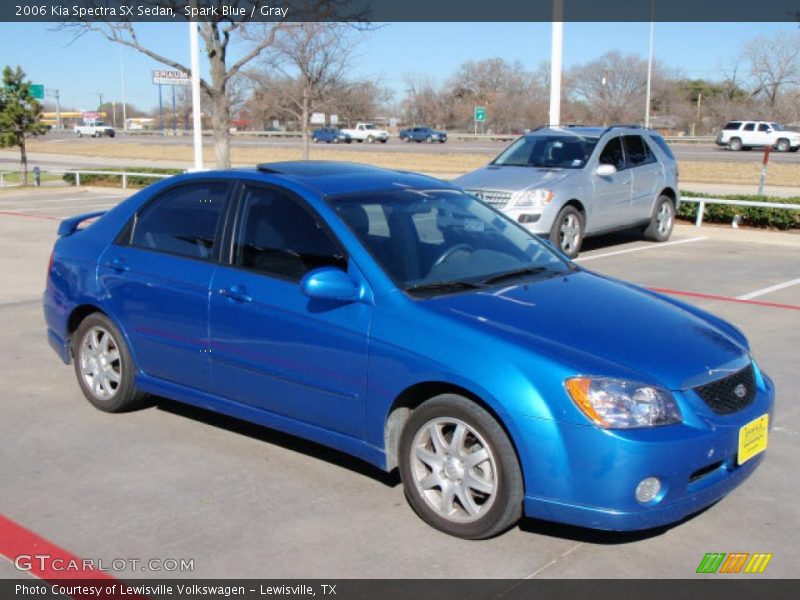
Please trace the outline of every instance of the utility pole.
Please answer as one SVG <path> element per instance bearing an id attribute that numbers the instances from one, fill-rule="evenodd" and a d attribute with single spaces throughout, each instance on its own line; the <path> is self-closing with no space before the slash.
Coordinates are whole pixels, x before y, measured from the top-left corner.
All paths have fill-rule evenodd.
<path id="1" fill-rule="evenodd" d="M 127 131 L 126 97 L 125 79 L 124 70 L 124 47 L 120 44 L 120 66 L 121 80 L 122 102 L 122 107 L 123 129 Z"/>
<path id="2" fill-rule="evenodd" d="M 199 171 L 203 170 L 202 132 L 200 88 L 199 46 L 197 24 L 189 20 L 190 48 L 191 59 L 192 93 L 193 131 L 194 151 L 194 170 Z"/>
<path id="3" fill-rule="evenodd" d="M 650 128 L 651 92 L 653 57 L 654 29 L 654 22 L 655 0 L 651 0 L 651 15 L 650 24 L 649 47 L 649 52 L 647 76 L 646 93 L 645 122 L 645 127 Z"/>
<path id="4" fill-rule="evenodd" d="M 101 109 L 103 104 L 103 93 L 101 92 L 97 92 L 96 95 L 98 96 L 99 100 L 98 113 Z"/>
<path id="5" fill-rule="evenodd" d="M 563 0 L 553 0 L 552 30 L 551 37 L 551 72 L 550 93 L 549 126 L 554 127 L 560 125 L 560 116 L 562 69 L 563 37 Z"/>
<path id="6" fill-rule="evenodd" d="M 60 95 L 59 90 L 56 89 L 51 92 L 47 91 L 46 93 L 52 93 L 55 100 L 56 114 L 56 130 L 62 130 L 62 123 L 60 105 Z"/>

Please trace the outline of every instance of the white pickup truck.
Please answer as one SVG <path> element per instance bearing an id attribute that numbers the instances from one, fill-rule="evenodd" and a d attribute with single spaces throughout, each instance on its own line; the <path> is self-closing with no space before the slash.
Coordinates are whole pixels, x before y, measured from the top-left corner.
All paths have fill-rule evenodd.
<path id="1" fill-rule="evenodd" d="M 387 131 L 379 129 L 372 123 L 357 123 L 356 127 L 352 129 L 343 129 L 342 132 L 349 135 L 352 141 L 372 143 L 378 141 L 385 144 L 389 139 L 389 135 Z"/>
<path id="2" fill-rule="evenodd" d="M 74 130 L 78 137 L 83 137 L 84 135 L 94 137 L 101 137 L 104 135 L 111 137 L 115 137 L 115 129 L 101 121 L 93 121 L 91 122 L 86 122 L 82 125 L 75 125 Z"/>

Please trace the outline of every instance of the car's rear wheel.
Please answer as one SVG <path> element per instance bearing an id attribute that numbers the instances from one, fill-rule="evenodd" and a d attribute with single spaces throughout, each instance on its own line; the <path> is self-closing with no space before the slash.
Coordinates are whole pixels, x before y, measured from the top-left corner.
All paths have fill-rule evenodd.
<path id="1" fill-rule="evenodd" d="M 104 412 L 120 412 L 136 408 L 146 395 L 135 388 L 135 367 L 122 335 L 115 325 L 103 313 L 93 313 L 84 319 L 72 337 L 72 349 L 75 372 L 82 391 L 91 404 Z"/>
<path id="2" fill-rule="evenodd" d="M 674 227 L 675 213 L 675 208 L 672 199 L 662 194 L 657 201 L 650 222 L 644 231 L 644 237 L 649 240 L 659 242 L 664 242 L 668 240 Z"/>
<path id="3" fill-rule="evenodd" d="M 788 152 L 790 149 L 790 143 L 788 139 L 782 138 L 777 141 L 776 146 L 776 150 L 779 152 Z"/>
<path id="4" fill-rule="evenodd" d="M 743 147 L 741 139 L 737 137 L 733 137 L 729 142 L 728 147 L 731 151 L 740 151 Z"/>
<path id="5" fill-rule="evenodd" d="M 468 539 L 482 539 L 494 536 L 514 525 L 522 515 L 523 485 L 521 472 L 514 448 L 501 426 L 488 412 L 469 399 L 455 394 L 443 394 L 425 402 L 413 412 L 403 430 L 400 441 L 399 467 L 406 495 L 414 510 L 430 525 L 451 535 Z"/>
<path id="6" fill-rule="evenodd" d="M 559 213 L 552 227 L 549 238 L 551 243 L 563 253 L 570 258 L 574 258 L 578 256 L 583 239 L 584 225 L 584 219 L 582 213 L 574 206 L 567 204 Z"/>

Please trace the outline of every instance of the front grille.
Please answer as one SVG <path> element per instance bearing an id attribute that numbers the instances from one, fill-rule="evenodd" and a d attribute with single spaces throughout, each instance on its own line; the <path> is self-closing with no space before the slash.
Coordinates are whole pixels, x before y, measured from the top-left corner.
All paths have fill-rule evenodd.
<path id="1" fill-rule="evenodd" d="M 756 388 L 755 375 L 751 364 L 743 369 L 729 376 L 695 388 L 695 391 L 706 404 L 717 414 L 730 414 L 746 408 L 755 400 Z"/>
<path id="2" fill-rule="evenodd" d="M 484 202 L 496 208 L 505 208 L 512 196 L 512 192 L 481 190 L 470 190 L 470 192 Z"/>

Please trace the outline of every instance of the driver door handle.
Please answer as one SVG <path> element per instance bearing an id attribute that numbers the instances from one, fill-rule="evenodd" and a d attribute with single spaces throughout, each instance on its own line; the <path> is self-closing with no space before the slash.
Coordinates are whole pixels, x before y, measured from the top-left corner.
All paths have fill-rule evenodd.
<path id="1" fill-rule="evenodd" d="M 242 285 L 238 284 L 225 288 L 218 289 L 218 293 L 222 296 L 236 302 L 252 302 L 252 296 L 247 295 L 245 287 Z"/>

